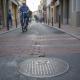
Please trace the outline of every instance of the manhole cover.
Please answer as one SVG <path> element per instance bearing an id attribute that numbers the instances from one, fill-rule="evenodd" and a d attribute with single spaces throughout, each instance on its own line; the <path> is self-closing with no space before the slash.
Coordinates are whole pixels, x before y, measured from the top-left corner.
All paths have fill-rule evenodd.
<path id="1" fill-rule="evenodd" d="M 35 77 L 41 77 L 39 78 L 48 77 L 52 77 L 57 76 L 66 72 L 69 68 L 69 67 L 68 63 L 60 59 L 54 58 L 34 58 L 26 60 L 19 64 L 19 72 L 24 75 L 26 76 Z"/>

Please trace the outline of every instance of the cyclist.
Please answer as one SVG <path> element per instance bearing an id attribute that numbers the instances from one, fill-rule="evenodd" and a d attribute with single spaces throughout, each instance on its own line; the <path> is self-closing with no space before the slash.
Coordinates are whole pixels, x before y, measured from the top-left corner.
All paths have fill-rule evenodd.
<path id="1" fill-rule="evenodd" d="M 25 1 L 23 1 L 23 3 L 21 4 L 23 4 L 20 8 L 20 14 L 21 12 L 20 19 L 21 24 L 22 28 L 24 25 L 23 18 L 25 20 L 27 17 L 26 24 L 26 28 L 28 24 L 28 16 L 29 18 L 28 13 L 30 11 L 28 7 L 29 6 L 27 6 Z"/>

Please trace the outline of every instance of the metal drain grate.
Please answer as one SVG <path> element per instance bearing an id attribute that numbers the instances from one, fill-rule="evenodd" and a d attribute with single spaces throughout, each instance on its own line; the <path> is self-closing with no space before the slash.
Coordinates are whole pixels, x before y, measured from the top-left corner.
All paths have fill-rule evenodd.
<path id="1" fill-rule="evenodd" d="M 68 63 L 62 60 L 55 58 L 33 58 L 31 59 L 25 60 L 25 61 L 19 64 L 19 72 L 24 75 L 26 76 L 35 77 L 41 77 L 39 78 L 48 77 L 52 77 L 57 76 L 66 72 L 69 68 L 69 67 Z"/>

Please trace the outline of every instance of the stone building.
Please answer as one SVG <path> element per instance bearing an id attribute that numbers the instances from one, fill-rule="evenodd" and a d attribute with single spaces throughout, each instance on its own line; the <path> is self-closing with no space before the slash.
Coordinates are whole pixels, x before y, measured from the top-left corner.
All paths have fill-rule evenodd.
<path id="1" fill-rule="evenodd" d="M 8 4 L 8 0 L 0 0 L 0 28 L 6 27 L 7 23 L 6 25 L 7 19 L 7 14 Z"/>
<path id="2" fill-rule="evenodd" d="M 19 18 L 18 20 L 19 16 L 18 10 L 19 8 L 18 9 L 19 5 L 19 4 L 17 0 L 9 0 L 9 4 L 8 2 L 9 6 L 8 8 L 11 10 L 13 22 L 13 26 L 17 27 L 17 26 L 19 23 Z"/>
<path id="3" fill-rule="evenodd" d="M 0 23 L 1 23 L 0 26 L 1 28 L 6 27 L 7 27 L 7 14 L 9 9 L 11 9 L 13 22 L 13 26 L 16 26 L 17 28 L 18 16 L 18 5 L 19 5 L 17 0 L 0 0 L 0 20 L 1 18 Z"/>
<path id="4" fill-rule="evenodd" d="M 54 14 L 53 15 L 54 19 L 54 23 L 60 22 L 59 21 L 59 15 L 62 17 L 60 19 L 62 24 L 65 24 L 77 27 L 80 27 L 80 0 L 52 0 L 52 5 L 53 3 L 52 7 L 53 5 L 53 10 Z"/>

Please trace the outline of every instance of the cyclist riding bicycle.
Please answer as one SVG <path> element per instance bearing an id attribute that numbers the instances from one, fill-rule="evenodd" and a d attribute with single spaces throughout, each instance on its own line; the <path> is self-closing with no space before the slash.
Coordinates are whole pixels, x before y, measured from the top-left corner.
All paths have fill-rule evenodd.
<path id="1" fill-rule="evenodd" d="M 21 12 L 20 16 L 20 20 L 22 28 L 22 32 L 23 31 L 23 27 L 26 22 L 25 28 L 26 26 L 26 30 L 27 29 L 29 18 L 28 20 L 29 17 L 28 12 L 30 11 L 27 5 L 26 6 L 26 2 L 24 1 L 22 6 L 20 8 L 20 14 Z"/>

